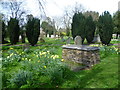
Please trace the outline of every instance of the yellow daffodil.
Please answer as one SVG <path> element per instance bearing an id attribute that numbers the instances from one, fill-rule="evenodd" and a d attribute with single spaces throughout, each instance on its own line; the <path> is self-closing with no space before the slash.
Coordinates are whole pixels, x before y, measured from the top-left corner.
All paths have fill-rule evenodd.
<path id="1" fill-rule="evenodd" d="M 28 60 L 31 61 L 31 59 Z"/>
<path id="2" fill-rule="evenodd" d="M 46 68 L 46 66 L 43 67 Z"/>
<path id="3" fill-rule="evenodd" d="M 24 60 L 24 58 L 21 59 Z"/>
<path id="4" fill-rule="evenodd" d="M 64 60 L 65 59 L 61 59 L 62 63 Z"/>
<path id="5" fill-rule="evenodd" d="M 14 54 L 13 53 L 9 55 L 11 56 L 10 57 Z"/>
<path id="6" fill-rule="evenodd" d="M 37 57 L 39 56 L 37 55 L 36 55 Z"/>
<path id="7" fill-rule="evenodd" d="M 7 58 L 10 58 L 10 56 L 7 56 Z"/>
<path id="8" fill-rule="evenodd" d="M 14 48 L 9 48 L 12 50 Z"/>
<path id="9" fill-rule="evenodd" d="M 37 61 L 40 62 L 40 60 Z"/>

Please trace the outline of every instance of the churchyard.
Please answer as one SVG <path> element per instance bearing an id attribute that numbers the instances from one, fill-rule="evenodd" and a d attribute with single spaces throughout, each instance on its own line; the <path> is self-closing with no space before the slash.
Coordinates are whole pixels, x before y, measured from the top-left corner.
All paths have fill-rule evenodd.
<path id="1" fill-rule="evenodd" d="M 56 88 L 54 89 L 61 88 L 68 88 L 72 89 L 77 88 L 89 88 L 87 89 L 96 88 L 113 88 L 118 89 L 120 86 L 119 76 L 119 72 L 118 66 L 119 68 L 120 44 L 120 10 L 116 10 L 112 15 L 111 12 L 105 10 L 104 12 L 86 10 L 81 4 L 77 3 L 71 4 L 71 6 L 62 7 L 62 4 L 60 5 L 56 5 L 55 0 L 13 0 L 5 1 L 7 0 L 2 0 L 0 4 L 0 10 L 2 11 L 0 14 L 0 89 L 9 89 L 15 88 L 16 90 L 22 88 L 26 89 L 27 88 L 31 89 L 36 88 Z M 49 14 L 55 14 L 54 8 L 56 10 L 61 6 L 62 8 L 60 10 L 63 10 L 63 14 L 57 16 L 57 15 L 53 16 Z M 49 11 L 45 10 L 51 2 L 54 2 L 53 9 Z M 59 14 L 59 10 L 55 13 Z M 110 6 L 109 4 L 105 7 Z M 102 5 L 104 3 L 101 1 Z M 29 5 L 31 1 L 31 6 Z M 64 0 L 64 2 L 68 0 Z"/>
<path id="2" fill-rule="evenodd" d="M 8 44 L 3 44 L 2 49 L 2 82 L 3 88 L 114 88 L 118 87 L 118 56 L 120 53 L 118 49 L 118 45 L 116 44 L 120 43 L 119 41 L 111 41 L 111 44 L 115 44 L 117 45 L 104 46 L 100 43 L 87 45 L 87 46 L 94 47 L 100 47 L 100 53 L 99 51 L 100 57 L 100 63 L 96 64 L 89 68 L 80 69 L 76 71 L 72 70 L 69 66 L 70 65 L 74 67 L 80 66 L 80 64 L 76 64 L 72 62 L 68 62 L 66 63 L 70 63 L 69 65 L 65 63 L 67 62 L 62 57 L 62 46 L 67 44 L 68 46 L 67 42 L 62 42 L 61 38 L 45 38 L 46 42 L 42 42 L 42 44 L 39 40 L 36 46 L 29 46 L 29 48 L 24 48 L 24 44 L 20 43 L 16 45 L 12 45 L 6 46 Z M 71 46 L 72 44 L 73 46 L 74 42 L 72 39 L 70 42 Z M 67 40 L 67 36 L 65 39 Z M 86 44 L 86 42 L 83 43 Z"/>

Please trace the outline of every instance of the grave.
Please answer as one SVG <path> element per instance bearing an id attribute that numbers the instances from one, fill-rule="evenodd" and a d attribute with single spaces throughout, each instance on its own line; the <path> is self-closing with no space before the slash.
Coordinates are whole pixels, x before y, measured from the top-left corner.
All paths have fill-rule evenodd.
<path id="1" fill-rule="evenodd" d="M 62 52 L 62 58 L 66 61 L 70 61 L 74 63 L 80 64 L 82 65 L 72 68 L 70 66 L 71 69 L 77 71 L 81 69 L 82 68 L 89 68 L 94 65 L 100 62 L 99 49 L 101 48 L 97 47 L 92 47 L 85 45 L 81 45 L 82 43 L 82 38 L 80 41 L 80 37 L 78 40 L 78 38 L 74 39 L 76 40 L 74 45 L 63 45 L 62 48 L 63 49 Z"/>
<path id="2" fill-rule="evenodd" d="M 76 36 L 74 40 L 75 45 L 82 45 L 82 38 L 80 36 Z"/>

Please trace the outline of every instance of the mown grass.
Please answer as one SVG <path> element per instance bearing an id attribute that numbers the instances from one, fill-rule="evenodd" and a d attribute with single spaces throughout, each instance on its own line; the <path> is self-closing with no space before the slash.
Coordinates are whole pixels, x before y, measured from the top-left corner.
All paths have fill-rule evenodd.
<path id="1" fill-rule="evenodd" d="M 25 51 L 23 50 L 22 46 L 3 46 L 2 49 L 3 64 L 2 68 L 3 78 L 2 84 L 3 88 L 118 88 L 118 55 L 120 54 L 118 50 L 110 49 L 114 47 L 112 46 L 102 46 L 102 48 L 100 52 L 101 61 L 99 64 L 95 65 L 89 70 L 83 70 L 76 72 L 69 70 L 69 68 L 60 65 L 64 65 L 64 61 L 61 61 L 62 57 L 62 47 L 61 49 L 62 44 L 65 44 L 65 42 L 62 42 L 61 39 L 56 39 L 46 38 L 46 42 L 44 43 L 38 42 L 38 46 L 30 46 L 30 49 L 29 49 Z M 47 56 L 43 57 L 45 56 L 40 57 L 39 54 L 39 52 L 46 52 L 48 51 L 51 53 L 49 54 L 44 54 Z M 58 58 L 47 58 L 50 57 L 53 55 L 53 56 L 57 55 L 60 57 Z M 10 55 L 12 56 L 11 57 L 7 59 L 6 58 Z M 111 43 L 119 43 L 114 41 Z M 6 59 L 10 61 L 4 61 Z M 22 84 L 17 84 L 18 82 Z M 11 55 L 13 53 L 14 55 Z M 17 53 L 16 56 L 15 53 L 16 53 Z M 24 60 L 21 59 L 25 58 L 24 59 Z"/>

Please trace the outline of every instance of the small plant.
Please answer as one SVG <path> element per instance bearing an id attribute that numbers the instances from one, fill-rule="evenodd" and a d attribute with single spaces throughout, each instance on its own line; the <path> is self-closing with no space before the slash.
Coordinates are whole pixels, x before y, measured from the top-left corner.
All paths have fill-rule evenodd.
<path id="1" fill-rule="evenodd" d="M 28 71 L 19 70 L 18 72 L 14 74 L 10 80 L 10 83 L 18 87 L 21 87 L 23 85 L 28 84 L 28 82 L 32 80 L 32 73 Z"/>

